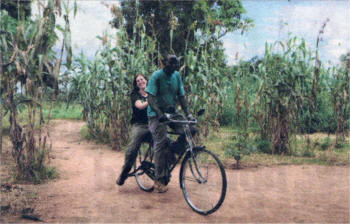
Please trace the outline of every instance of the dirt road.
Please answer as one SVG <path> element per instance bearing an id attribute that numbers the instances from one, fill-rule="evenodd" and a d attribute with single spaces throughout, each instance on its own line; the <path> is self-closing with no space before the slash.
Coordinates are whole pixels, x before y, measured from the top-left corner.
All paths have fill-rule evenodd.
<path id="1" fill-rule="evenodd" d="M 58 179 L 39 186 L 39 195 L 35 211 L 40 214 L 43 221 L 48 222 L 74 223 L 79 222 L 111 223 L 126 222 L 138 223 L 142 222 L 171 223 L 231 223 L 262 222 L 266 223 L 278 222 L 283 223 L 288 222 L 349 223 L 350 193 L 350 176 L 349 167 L 303 166 L 285 166 L 243 169 L 244 170 L 227 170 L 228 184 L 227 196 L 222 207 L 214 214 L 207 216 L 202 216 L 192 211 L 185 201 L 179 187 L 178 176 L 178 170 L 174 172 L 168 192 L 164 194 L 150 193 L 143 192 L 137 185 L 135 179 L 130 177 L 121 188 L 114 183 L 124 161 L 124 153 L 113 151 L 107 146 L 97 144 L 83 140 L 79 134 L 83 122 L 67 121 L 55 121 L 51 134 L 53 142 L 52 165 L 56 167 L 60 175 Z"/>

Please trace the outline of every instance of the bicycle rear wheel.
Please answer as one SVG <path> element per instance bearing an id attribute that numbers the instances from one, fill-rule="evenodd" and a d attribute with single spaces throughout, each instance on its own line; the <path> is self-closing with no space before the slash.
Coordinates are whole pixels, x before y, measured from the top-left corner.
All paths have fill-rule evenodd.
<path id="1" fill-rule="evenodd" d="M 153 150 L 151 150 L 151 146 L 152 147 L 150 143 L 145 142 L 141 144 L 136 161 L 134 165 L 135 170 L 136 170 L 135 175 L 136 180 L 139 187 L 143 190 L 147 192 L 152 192 L 154 188 L 153 184 L 154 184 L 153 178 L 154 180 L 154 173 L 153 154 Z"/>
<path id="2" fill-rule="evenodd" d="M 191 208 L 196 212 L 203 215 L 207 215 L 213 213 L 220 207 L 224 200 L 226 194 L 227 182 L 226 174 L 222 163 L 215 154 L 203 148 L 195 148 L 192 153 L 187 154 L 182 163 L 180 173 L 180 184 L 186 201 Z"/>

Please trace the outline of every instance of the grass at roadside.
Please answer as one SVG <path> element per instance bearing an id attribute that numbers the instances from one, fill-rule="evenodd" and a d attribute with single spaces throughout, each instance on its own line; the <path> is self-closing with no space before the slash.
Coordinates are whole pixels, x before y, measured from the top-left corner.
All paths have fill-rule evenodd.
<path id="1" fill-rule="evenodd" d="M 3 137 L 3 148 L 1 154 L 1 170 L 0 174 L 1 188 L 1 216 L 4 218 L 18 216 L 24 214 L 28 210 L 34 208 L 34 204 L 38 199 L 37 189 L 34 185 L 26 183 L 19 183 L 16 177 L 17 173 L 16 170 L 15 163 L 11 154 L 11 145 L 9 137 Z"/>
<path id="2" fill-rule="evenodd" d="M 74 105 L 67 107 L 65 103 L 56 103 L 53 108 L 52 110 L 51 119 L 66 119 L 81 120 L 82 118 L 82 106 L 78 105 Z M 51 105 L 48 105 L 44 107 L 44 117 L 47 117 L 49 113 L 49 106 Z"/>
<path id="3" fill-rule="evenodd" d="M 291 164 L 312 164 L 335 165 L 346 165 L 350 164 L 350 140 L 349 136 L 344 143 L 339 145 L 335 145 L 335 136 L 320 133 L 310 135 L 310 143 L 308 148 L 307 143 L 306 136 L 298 136 L 291 140 L 291 150 L 289 155 L 276 155 L 264 153 L 257 149 L 257 143 L 254 139 L 254 134 L 249 134 L 248 142 L 253 149 L 248 153 L 242 155 L 241 164 L 248 166 L 265 166 Z M 218 132 L 211 131 L 209 136 L 201 143 L 217 154 L 226 164 L 235 164 L 235 159 L 227 153 L 228 146 L 232 144 L 239 131 L 236 129 L 229 127 L 221 127 Z M 52 119 L 82 119 L 81 106 L 75 105 L 67 108 L 65 104 L 56 103 L 52 111 Z M 8 113 L 3 122 L 4 127 L 3 131 L 4 135 L 8 135 L 9 131 Z M 85 125 L 81 132 L 83 137 L 90 140 L 95 140 L 88 132 L 87 128 Z M 19 115 L 21 123 L 25 123 L 25 121 L 27 114 L 24 109 Z M 49 105 L 44 105 L 44 117 L 47 117 L 48 113 Z M 107 143 L 104 141 L 97 141 L 101 143 Z"/>
<path id="4" fill-rule="evenodd" d="M 254 138 L 253 134 L 250 134 L 248 141 L 251 148 L 254 148 L 248 153 L 242 153 L 241 161 L 240 162 L 242 167 L 249 166 L 261 166 L 284 165 L 312 164 L 325 165 L 350 165 L 350 139 L 348 136 L 343 144 L 335 145 L 335 136 L 320 133 L 310 135 L 310 143 L 308 148 L 306 135 L 298 136 L 294 139 L 291 140 L 291 151 L 289 155 L 277 155 L 264 153 L 258 150 Z M 235 136 L 238 136 L 238 131 L 229 127 L 221 127 L 218 132 L 212 131 L 210 135 L 204 140 L 202 144 L 212 151 L 216 153 L 225 164 L 232 167 L 236 162 L 233 156 L 227 154 L 228 147 L 235 141 Z"/>
<path id="5" fill-rule="evenodd" d="M 253 133 L 249 136 L 249 145 L 254 149 L 247 153 L 242 155 L 241 164 L 242 167 L 248 167 L 282 165 L 296 165 L 307 164 L 330 165 L 350 165 L 350 150 L 349 137 L 347 137 L 347 143 L 336 146 L 335 143 L 335 136 L 320 133 L 310 135 L 310 146 L 309 150 L 306 143 L 306 135 L 298 136 L 294 139 L 292 139 L 291 150 L 290 155 L 280 155 L 264 153 L 258 150 L 256 145 L 257 143 L 254 139 Z M 221 127 L 218 132 L 211 131 L 209 136 L 206 138 L 202 138 L 201 144 L 206 146 L 209 150 L 214 152 L 224 163 L 228 167 L 234 166 L 236 162 L 234 158 L 227 153 L 227 147 L 233 143 L 235 138 L 233 137 L 238 135 L 239 131 L 230 127 Z M 80 132 L 84 139 L 96 141 L 100 143 L 107 143 L 92 138 L 92 136 L 88 133 L 87 126 L 84 126 Z M 126 149 L 125 145 L 122 149 Z"/>
<path id="6" fill-rule="evenodd" d="M 79 105 L 74 105 L 67 108 L 66 104 L 64 103 L 55 103 L 53 107 L 51 115 L 51 119 L 64 119 L 81 120 L 82 118 L 82 107 Z M 18 115 L 19 121 L 22 125 L 26 124 L 27 122 L 28 117 L 28 113 L 25 107 L 20 110 Z M 9 113 L 8 113 L 4 116 L 3 121 L 3 134 L 8 136 L 10 127 L 9 117 Z M 47 118 L 49 114 L 50 105 L 51 104 L 47 103 L 43 105 L 43 109 L 44 121 L 47 121 Z M 37 115 L 37 121 L 38 119 L 39 115 L 38 117 Z"/>
<path id="7" fill-rule="evenodd" d="M 46 147 L 37 147 L 35 153 L 34 159 L 30 160 L 24 160 L 28 157 L 23 157 L 22 161 L 29 161 L 30 164 L 27 163 L 26 170 L 32 170 L 30 175 L 24 175 L 16 169 L 11 169 L 13 170 L 11 178 L 14 183 L 19 183 L 23 181 L 30 181 L 34 183 L 40 183 L 48 179 L 55 179 L 58 175 L 55 168 L 43 163 L 49 155 L 50 148 Z M 53 108 L 51 118 L 54 119 L 81 119 L 81 107 L 75 106 L 68 108 L 63 104 L 56 103 Z M 11 154 L 12 146 L 9 139 L 10 127 L 9 116 L 8 112 L 3 119 L 3 140 L 8 139 L 9 145 L 3 144 L 3 151 L 9 153 L 9 161 L 13 161 L 13 167 L 15 167 L 15 163 Z M 28 126 L 28 111 L 24 106 L 18 113 L 18 120 L 25 132 L 25 127 Z M 46 103 L 48 104 L 43 104 L 43 118 L 46 122 L 49 112 L 50 104 Z M 39 116 L 38 114 L 36 117 L 36 128 L 38 128 L 39 120 L 38 122 Z M 4 161 L 4 157 L 2 157 L 2 161 Z M 44 136 L 44 140 L 45 138 L 48 136 Z"/>

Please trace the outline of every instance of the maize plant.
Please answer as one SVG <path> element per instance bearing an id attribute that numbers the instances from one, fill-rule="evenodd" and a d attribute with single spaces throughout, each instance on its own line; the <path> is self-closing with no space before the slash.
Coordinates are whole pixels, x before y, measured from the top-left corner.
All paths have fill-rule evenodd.
<path id="1" fill-rule="evenodd" d="M 273 146 L 272 152 L 280 154 L 285 153 L 289 153 L 289 136 L 293 126 L 303 105 L 307 105 L 310 94 L 310 88 L 312 84 L 313 73 L 312 56 L 310 51 L 306 49 L 305 40 L 299 41 L 296 37 L 289 39 L 286 43 L 278 42 L 274 44 L 266 44 L 265 49 L 265 54 L 255 72 L 256 76 L 259 77 L 259 88 L 256 99 L 253 105 L 255 118 L 260 127 L 261 133 L 261 139 L 271 141 Z M 280 53 L 275 49 L 278 44 L 281 48 Z"/>
<path id="2" fill-rule="evenodd" d="M 149 77 L 156 69 L 156 67 L 153 62 L 157 55 L 154 41 L 145 35 L 143 23 L 141 17 L 135 27 L 135 32 L 139 32 L 141 38 L 137 40 L 135 38 L 130 41 L 124 29 L 120 30 L 116 39 L 108 35 L 103 38 L 105 44 L 102 49 L 97 52 L 94 60 L 89 61 L 82 55 L 75 61 L 77 62 L 72 71 L 73 76 L 70 96 L 77 96 L 76 101 L 83 106 L 83 113 L 84 117 L 87 121 L 89 133 L 95 138 L 100 139 L 106 142 L 111 142 L 113 149 L 120 150 L 122 145 L 126 144 L 128 137 L 128 125 L 131 114 L 130 108 L 131 108 L 129 95 L 131 92 L 133 78 L 137 73 L 142 73 Z M 116 45 L 111 44 L 113 40 Z"/>
<path id="3" fill-rule="evenodd" d="M 231 84 L 228 78 L 228 73 L 224 66 L 220 65 L 214 53 L 216 49 L 220 47 L 220 42 L 216 41 L 211 41 L 204 44 L 200 45 L 195 49 L 189 49 L 184 56 L 184 64 L 181 71 L 183 76 L 186 93 L 189 103 L 192 107 L 191 109 L 195 112 L 202 108 L 207 110 L 203 124 L 203 128 L 202 132 L 206 137 L 209 131 L 208 127 L 211 126 L 217 128 L 219 125 L 218 119 L 222 112 L 223 104 L 223 100 L 226 95 L 227 89 Z M 207 33 L 208 37 L 211 34 Z M 198 36 L 197 38 L 203 38 Z"/>
<path id="4" fill-rule="evenodd" d="M 47 125 L 51 117 L 44 117 L 42 106 L 46 89 L 51 88 L 57 90 L 58 88 L 57 81 L 61 64 L 62 58 L 57 58 L 55 54 L 51 49 L 58 38 L 55 32 L 56 24 L 56 17 L 61 15 L 61 6 L 60 1 L 49 0 L 45 6 L 39 1 L 40 10 L 40 14 L 34 21 L 30 20 L 15 20 L 8 16 L 6 12 L 2 12 L 1 17 L 1 53 L 2 51 L 1 95 L 2 103 L 9 112 L 10 125 L 10 136 L 13 146 L 12 154 L 15 160 L 20 175 L 27 179 L 32 179 L 36 180 L 41 179 L 38 175 L 44 166 L 46 161 L 45 156 L 47 150 L 51 148 Z M 18 113 L 21 108 L 25 109 L 27 113 L 27 119 L 24 124 L 19 122 Z M 69 41 L 64 38 L 62 48 L 70 52 L 71 50 Z M 67 25 L 64 32 L 64 36 L 69 32 L 68 21 L 68 14 L 66 19 Z M 68 6 L 64 5 L 67 13 Z"/>
<path id="5" fill-rule="evenodd" d="M 336 144 L 340 144 L 340 143 L 345 141 L 345 135 L 347 128 L 347 121 L 350 117 L 349 103 L 350 99 L 350 54 L 348 52 L 347 57 L 342 66 L 333 69 L 332 75 L 332 79 L 330 85 L 334 114 L 336 122 Z"/>

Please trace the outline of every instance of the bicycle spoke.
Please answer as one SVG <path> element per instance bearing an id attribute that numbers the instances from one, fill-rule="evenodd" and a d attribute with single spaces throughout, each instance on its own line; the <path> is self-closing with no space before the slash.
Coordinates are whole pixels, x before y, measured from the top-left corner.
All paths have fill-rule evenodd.
<path id="1" fill-rule="evenodd" d="M 135 172 L 135 176 L 137 183 L 141 189 L 147 192 L 149 192 L 153 190 L 153 181 L 152 172 L 153 174 L 152 168 L 153 170 L 151 146 L 147 143 L 142 143 L 138 153 L 137 159 L 135 165 L 135 169 L 139 169 L 139 171 Z"/>
<path id="2" fill-rule="evenodd" d="M 201 181 L 198 181 L 198 179 L 194 177 L 185 177 L 186 180 L 192 181 L 197 183 L 201 183 Z"/>
<path id="3" fill-rule="evenodd" d="M 188 155 L 183 162 L 180 173 L 180 180 L 182 189 L 186 200 L 192 209 L 198 213 L 206 215 L 216 211 L 219 208 L 223 201 L 226 193 L 226 175 L 222 164 L 214 154 L 204 149 L 200 149 L 192 155 Z"/>

